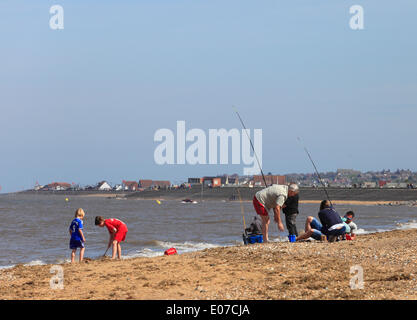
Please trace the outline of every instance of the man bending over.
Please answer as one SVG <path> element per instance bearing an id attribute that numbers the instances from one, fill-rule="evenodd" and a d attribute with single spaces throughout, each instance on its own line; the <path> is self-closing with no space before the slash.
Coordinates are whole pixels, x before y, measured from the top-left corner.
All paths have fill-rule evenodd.
<path id="1" fill-rule="evenodd" d="M 273 209 L 274 215 L 274 220 L 277 224 L 279 231 L 284 231 L 284 227 L 280 215 L 281 209 L 286 200 L 290 196 L 294 196 L 296 193 L 292 190 L 295 188 L 291 186 L 273 184 L 272 186 L 266 188 L 261 190 L 256 193 L 253 199 L 253 205 L 258 215 L 260 215 L 262 219 L 262 230 L 263 238 L 264 242 L 268 242 L 268 232 L 270 220 L 269 215 L 269 210 Z M 298 191 L 298 185 L 297 188 Z"/>

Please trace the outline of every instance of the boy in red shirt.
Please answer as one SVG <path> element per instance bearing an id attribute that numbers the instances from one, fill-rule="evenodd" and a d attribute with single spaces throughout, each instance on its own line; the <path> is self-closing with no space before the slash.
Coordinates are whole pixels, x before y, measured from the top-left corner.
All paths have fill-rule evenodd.
<path id="1" fill-rule="evenodd" d="M 120 243 L 125 240 L 128 230 L 126 224 L 120 220 L 114 218 L 106 219 L 98 215 L 95 219 L 95 225 L 101 227 L 106 226 L 110 234 L 109 242 L 107 249 L 109 249 L 112 245 L 112 259 L 115 259 L 117 253 L 118 259 L 121 259 L 121 247 Z"/>

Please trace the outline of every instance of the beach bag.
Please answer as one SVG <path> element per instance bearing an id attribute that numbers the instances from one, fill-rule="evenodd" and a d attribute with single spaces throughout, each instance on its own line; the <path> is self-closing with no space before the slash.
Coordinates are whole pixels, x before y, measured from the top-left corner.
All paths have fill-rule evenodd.
<path id="1" fill-rule="evenodd" d="M 262 221 L 258 214 L 256 215 L 253 220 L 253 221 L 249 227 L 250 228 L 246 228 L 246 233 L 254 235 L 258 235 L 262 234 Z"/>
<path id="2" fill-rule="evenodd" d="M 177 250 L 174 248 L 169 248 L 171 249 L 167 249 L 164 253 L 164 255 L 172 255 L 177 254 Z"/>

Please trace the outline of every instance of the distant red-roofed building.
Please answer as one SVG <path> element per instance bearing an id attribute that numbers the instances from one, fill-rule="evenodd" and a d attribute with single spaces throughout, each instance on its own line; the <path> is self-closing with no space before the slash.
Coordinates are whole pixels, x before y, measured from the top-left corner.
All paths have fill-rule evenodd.
<path id="1" fill-rule="evenodd" d="M 171 185 L 170 181 L 153 181 L 152 183 L 153 187 L 165 188 L 169 188 Z"/>
<path id="2" fill-rule="evenodd" d="M 45 186 L 44 189 L 56 191 L 69 190 L 67 189 L 71 188 L 71 184 L 63 182 L 54 182 Z"/>
<path id="3" fill-rule="evenodd" d="M 141 179 L 143 180 L 139 180 L 139 187 L 144 189 L 155 188 L 169 188 L 171 185 L 170 181 L 165 181 L 151 180 L 147 180 Z"/>
<path id="4" fill-rule="evenodd" d="M 387 184 L 387 181 L 381 180 L 379 180 L 378 183 L 379 187 L 381 188 Z"/>
<path id="5" fill-rule="evenodd" d="M 149 180 L 148 178 L 148 180 L 142 179 L 143 180 L 139 180 L 139 184 L 140 188 L 147 189 L 152 187 L 153 180 Z"/>
<path id="6" fill-rule="evenodd" d="M 138 182 L 134 181 L 123 181 L 123 189 L 127 191 L 138 191 L 139 187 Z"/>
<path id="7" fill-rule="evenodd" d="M 277 175 L 265 175 L 265 180 L 268 186 L 272 185 L 273 184 L 285 185 L 286 183 L 286 178 L 285 176 Z M 265 183 L 262 175 L 254 175 L 253 177 L 254 185 L 257 186 L 265 186 Z"/>

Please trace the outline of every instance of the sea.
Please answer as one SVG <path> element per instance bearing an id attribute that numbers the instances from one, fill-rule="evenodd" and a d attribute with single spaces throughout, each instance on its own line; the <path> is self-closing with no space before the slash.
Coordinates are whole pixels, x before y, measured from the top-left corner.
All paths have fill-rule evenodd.
<path id="1" fill-rule="evenodd" d="M 16 193 L 0 195 L 0 268 L 8 268 L 18 264 L 28 265 L 59 264 L 68 262 L 70 258 L 69 239 L 69 227 L 77 208 L 83 208 L 86 214 L 84 221 L 84 232 L 86 239 L 85 257 L 95 259 L 104 254 L 109 238 L 108 230 L 94 225 L 95 216 L 102 216 L 106 218 L 118 218 L 127 224 L 129 230 L 126 239 L 122 246 L 122 255 L 124 259 L 136 257 L 151 257 L 163 255 L 164 251 L 172 247 L 177 248 L 178 254 L 222 246 L 243 245 L 242 236 L 245 222 L 247 227 L 253 219 L 255 213 L 251 202 L 209 200 L 196 203 L 184 203 L 174 200 L 144 200 L 102 197 L 70 196 L 51 194 L 37 194 Z M 352 209 L 356 215 L 355 221 L 358 226 L 360 234 L 417 228 L 417 207 L 395 206 L 337 205 L 336 209 L 341 215 Z M 300 213 L 297 218 L 297 226 L 299 230 L 303 229 L 306 217 L 310 215 L 317 216 L 318 204 L 300 204 Z M 287 232 L 278 232 L 276 224 L 271 221 L 270 236 L 271 241 L 288 241 Z"/>

